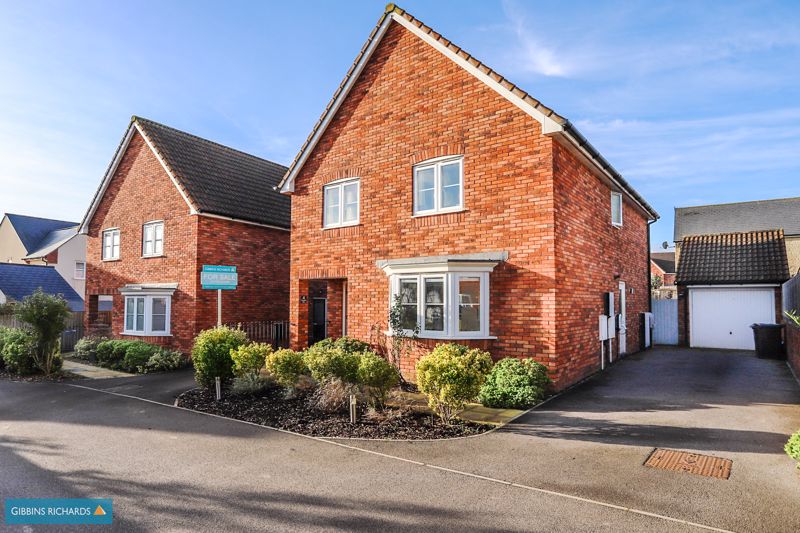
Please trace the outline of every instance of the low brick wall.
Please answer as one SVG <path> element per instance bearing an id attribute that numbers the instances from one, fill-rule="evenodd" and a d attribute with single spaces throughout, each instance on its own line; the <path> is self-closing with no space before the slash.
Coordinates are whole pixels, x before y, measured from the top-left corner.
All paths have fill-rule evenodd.
<path id="1" fill-rule="evenodd" d="M 786 349 L 788 361 L 796 376 L 800 380 L 800 328 L 787 320 L 786 331 Z"/>

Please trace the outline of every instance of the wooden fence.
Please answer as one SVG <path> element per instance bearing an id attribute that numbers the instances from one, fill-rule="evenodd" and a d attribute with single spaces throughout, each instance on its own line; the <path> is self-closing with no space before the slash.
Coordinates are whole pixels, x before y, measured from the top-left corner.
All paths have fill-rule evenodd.
<path id="1" fill-rule="evenodd" d="M 283 348 L 288 347 L 289 335 L 289 321 L 256 321 L 254 322 L 248 322 L 228 324 L 229 326 L 243 330 L 247 335 L 249 340 L 256 342 L 272 344 L 276 348 Z"/>
<path id="2" fill-rule="evenodd" d="M 67 325 L 61 337 L 61 352 L 65 353 L 73 351 L 76 343 L 83 337 L 84 333 L 83 316 L 83 312 L 73 312 L 67 321 Z M 0 315 L 0 327 L 12 327 L 14 328 L 27 327 L 27 325 L 20 321 L 13 315 Z"/>
<path id="3" fill-rule="evenodd" d="M 782 301 L 783 311 L 793 311 L 800 312 L 800 273 L 782 285 Z"/>

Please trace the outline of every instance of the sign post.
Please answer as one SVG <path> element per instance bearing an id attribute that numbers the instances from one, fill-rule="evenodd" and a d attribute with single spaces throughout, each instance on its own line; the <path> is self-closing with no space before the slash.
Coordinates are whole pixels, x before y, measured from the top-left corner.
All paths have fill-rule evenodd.
<path id="1" fill-rule="evenodd" d="M 222 290 L 233 290 L 237 288 L 238 282 L 238 275 L 236 266 L 214 265 L 203 265 L 201 272 L 201 285 L 203 289 L 212 290 L 217 290 L 217 326 L 222 326 Z"/>

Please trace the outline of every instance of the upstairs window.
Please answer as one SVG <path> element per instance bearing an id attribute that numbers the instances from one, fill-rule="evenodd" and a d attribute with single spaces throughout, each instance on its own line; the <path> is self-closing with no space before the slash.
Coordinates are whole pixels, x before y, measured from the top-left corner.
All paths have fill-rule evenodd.
<path id="1" fill-rule="evenodd" d="M 323 189 L 323 227 L 328 228 L 355 225 L 359 223 L 360 211 L 360 180 L 357 178 L 349 178 L 326 185 Z"/>
<path id="2" fill-rule="evenodd" d="M 623 220 L 622 221 L 623 203 L 622 194 L 617 192 L 611 192 L 611 221 L 612 225 L 617 226 L 622 226 Z"/>
<path id="3" fill-rule="evenodd" d="M 143 225 L 142 255 L 145 257 L 163 256 L 164 221 L 157 221 L 155 222 L 150 222 Z"/>
<path id="4" fill-rule="evenodd" d="M 414 167 L 413 192 L 413 215 L 424 215 L 451 212 L 463 209 L 463 156 L 443 158 L 422 163 Z"/>
<path id="5" fill-rule="evenodd" d="M 76 261 L 74 269 L 74 279 L 81 280 L 85 280 L 86 270 L 86 263 L 82 261 Z"/>
<path id="6" fill-rule="evenodd" d="M 102 260 L 115 260 L 120 258 L 120 230 L 115 228 L 113 229 L 108 229 L 103 231 L 102 244 Z"/>

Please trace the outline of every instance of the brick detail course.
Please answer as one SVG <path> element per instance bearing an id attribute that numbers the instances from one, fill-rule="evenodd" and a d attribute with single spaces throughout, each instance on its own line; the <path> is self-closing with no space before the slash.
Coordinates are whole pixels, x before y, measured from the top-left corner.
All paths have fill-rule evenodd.
<path id="1" fill-rule="evenodd" d="M 172 298 L 171 337 L 140 337 L 148 342 L 166 345 L 189 354 L 194 336 L 202 329 L 216 324 L 216 291 L 201 291 L 199 272 L 202 264 L 236 264 L 239 270 L 241 290 L 223 292 L 223 318 L 226 322 L 286 319 L 288 315 L 288 281 L 289 237 L 288 232 L 190 214 L 189 208 L 155 156 L 137 132 L 133 137 L 88 227 L 87 249 L 86 302 L 96 301 L 95 295 L 113 295 L 112 335 L 122 337 L 124 310 L 124 299 L 118 289 L 129 283 L 179 283 Z M 164 255 L 156 258 L 142 258 L 142 224 L 154 220 L 164 220 Z M 111 227 L 120 229 L 120 260 L 101 261 L 102 231 Z M 91 330 L 91 313 L 86 314 L 87 331 Z"/>
<path id="2" fill-rule="evenodd" d="M 292 347 L 302 348 L 308 336 L 308 309 L 299 300 L 308 293 L 309 278 L 347 278 L 347 334 L 381 345 L 386 327 L 389 292 L 388 277 L 374 264 L 377 259 L 500 251 L 509 251 L 509 260 L 498 265 L 490 276 L 490 334 L 498 338 L 459 342 L 489 350 L 494 357 L 533 357 L 547 365 L 559 389 L 600 368 L 597 317 L 602 309 L 602 291 L 617 290 L 616 272 L 635 292 L 628 297 L 629 351 L 638 351 L 638 312 L 646 310 L 648 253 L 646 220 L 625 203 L 625 226 L 620 230 L 610 225 L 610 190 L 549 137 L 542 135 L 539 123 L 402 27 L 393 23 L 297 177 L 292 203 L 292 255 L 290 311 Z M 412 217 L 412 163 L 438 156 L 463 154 L 465 210 L 456 214 Z M 341 169 L 361 169 L 361 207 L 359 231 L 346 234 L 325 231 L 321 240 L 322 186 Z M 416 360 L 440 341 L 420 340 L 411 356 L 402 361 L 403 375 L 413 380 Z M 558 221 L 556 217 L 576 217 L 575 221 Z M 554 178 L 554 167 L 564 175 Z"/>

